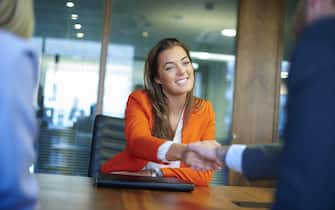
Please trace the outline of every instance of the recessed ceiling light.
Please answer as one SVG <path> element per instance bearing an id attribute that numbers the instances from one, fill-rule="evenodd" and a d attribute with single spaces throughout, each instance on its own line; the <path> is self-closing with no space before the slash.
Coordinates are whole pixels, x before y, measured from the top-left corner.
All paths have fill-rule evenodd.
<path id="1" fill-rule="evenodd" d="M 74 24 L 74 28 L 78 30 L 82 28 L 82 25 L 80 24 Z"/>
<path id="2" fill-rule="evenodd" d="M 235 37 L 236 35 L 236 29 L 223 29 L 221 32 L 222 35 L 224 36 L 231 37 Z"/>
<path id="3" fill-rule="evenodd" d="M 71 19 L 73 20 L 77 20 L 79 18 L 78 14 L 71 14 Z"/>
<path id="4" fill-rule="evenodd" d="M 76 34 L 77 38 L 83 38 L 84 37 L 84 33 L 80 32 L 79 32 Z"/>
<path id="5" fill-rule="evenodd" d="M 73 2 L 69 1 L 67 3 L 66 1 L 66 6 L 69 7 L 69 8 L 74 7 L 75 4 Z"/>
<path id="6" fill-rule="evenodd" d="M 192 65 L 195 70 L 199 68 L 199 64 L 194 62 L 192 62 Z"/>
<path id="7" fill-rule="evenodd" d="M 236 60 L 234 55 L 222 54 L 212 53 L 204 52 L 194 51 L 190 51 L 190 54 L 192 58 L 194 58 L 202 60 L 208 60 L 219 61 L 223 61 L 228 62 Z"/>
<path id="8" fill-rule="evenodd" d="M 143 31 L 142 34 L 143 37 L 148 37 L 149 35 L 150 34 L 146 31 Z"/>
<path id="9" fill-rule="evenodd" d="M 191 52 L 191 56 L 195 57 L 202 60 L 206 60 L 210 58 L 212 56 L 207 52 Z"/>
<path id="10" fill-rule="evenodd" d="M 288 72 L 281 72 L 281 78 L 284 79 L 288 78 Z"/>

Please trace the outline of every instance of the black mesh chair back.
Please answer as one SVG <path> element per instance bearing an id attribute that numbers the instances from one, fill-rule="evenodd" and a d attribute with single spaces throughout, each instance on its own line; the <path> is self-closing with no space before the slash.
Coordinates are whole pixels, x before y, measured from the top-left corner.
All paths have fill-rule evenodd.
<path id="1" fill-rule="evenodd" d="M 91 148 L 90 158 L 88 176 L 91 177 L 96 177 L 99 172 L 101 164 L 112 157 L 117 153 L 123 150 L 125 146 L 124 125 L 124 119 L 101 115 L 97 115 L 95 118 L 94 123 Z"/>

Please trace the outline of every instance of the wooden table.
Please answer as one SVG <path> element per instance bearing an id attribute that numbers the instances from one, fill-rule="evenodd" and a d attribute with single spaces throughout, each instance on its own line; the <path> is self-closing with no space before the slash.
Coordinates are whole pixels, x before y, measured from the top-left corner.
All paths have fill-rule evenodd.
<path id="1" fill-rule="evenodd" d="M 270 203 L 272 200 L 274 190 L 269 188 L 243 187 L 220 186 L 210 187 L 196 187 L 194 191 L 190 192 L 173 192 L 142 190 L 138 190 L 103 188 L 98 188 L 93 185 L 91 178 L 85 177 L 57 175 L 43 174 L 39 174 L 38 177 L 40 184 L 40 201 L 39 210 L 118 210 L 178 210 L 225 210 L 223 209 L 236 210 L 240 209 L 249 210 L 261 210 L 265 208 L 242 208 L 231 202 L 234 201 L 265 202 Z"/>

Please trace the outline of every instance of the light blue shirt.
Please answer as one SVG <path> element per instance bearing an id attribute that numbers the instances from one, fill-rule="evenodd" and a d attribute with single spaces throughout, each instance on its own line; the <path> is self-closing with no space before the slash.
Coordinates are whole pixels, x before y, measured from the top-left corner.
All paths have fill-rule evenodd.
<path id="1" fill-rule="evenodd" d="M 35 176 L 29 173 L 29 167 L 33 164 L 35 157 L 35 153 L 33 143 L 36 137 L 37 129 L 37 125 L 34 108 L 33 109 L 34 92 L 36 88 L 38 75 L 37 58 L 28 42 L 18 37 L 13 34 L 0 29 L 0 143 L 0 209 L 13 210 L 30 210 L 35 209 L 38 195 L 38 184 Z"/>
<path id="2" fill-rule="evenodd" d="M 243 173 L 242 167 L 242 163 L 243 153 L 245 151 L 246 147 L 246 145 L 238 144 L 232 144 L 228 149 L 225 160 L 226 164 L 228 167 L 236 172 Z"/>

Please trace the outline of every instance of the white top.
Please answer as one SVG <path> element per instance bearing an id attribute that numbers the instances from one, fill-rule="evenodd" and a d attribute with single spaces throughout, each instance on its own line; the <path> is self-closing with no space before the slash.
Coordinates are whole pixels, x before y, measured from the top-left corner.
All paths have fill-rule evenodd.
<path id="1" fill-rule="evenodd" d="M 164 143 L 159 147 L 157 155 L 158 159 L 168 164 L 160 164 L 153 162 L 149 161 L 145 167 L 145 169 L 162 168 L 180 168 L 180 161 L 168 161 L 166 158 L 167 151 L 168 151 L 173 143 L 181 143 L 182 138 L 183 118 L 184 112 L 182 112 L 181 116 L 178 122 L 178 123 L 173 140 L 171 141 L 167 141 Z"/>

